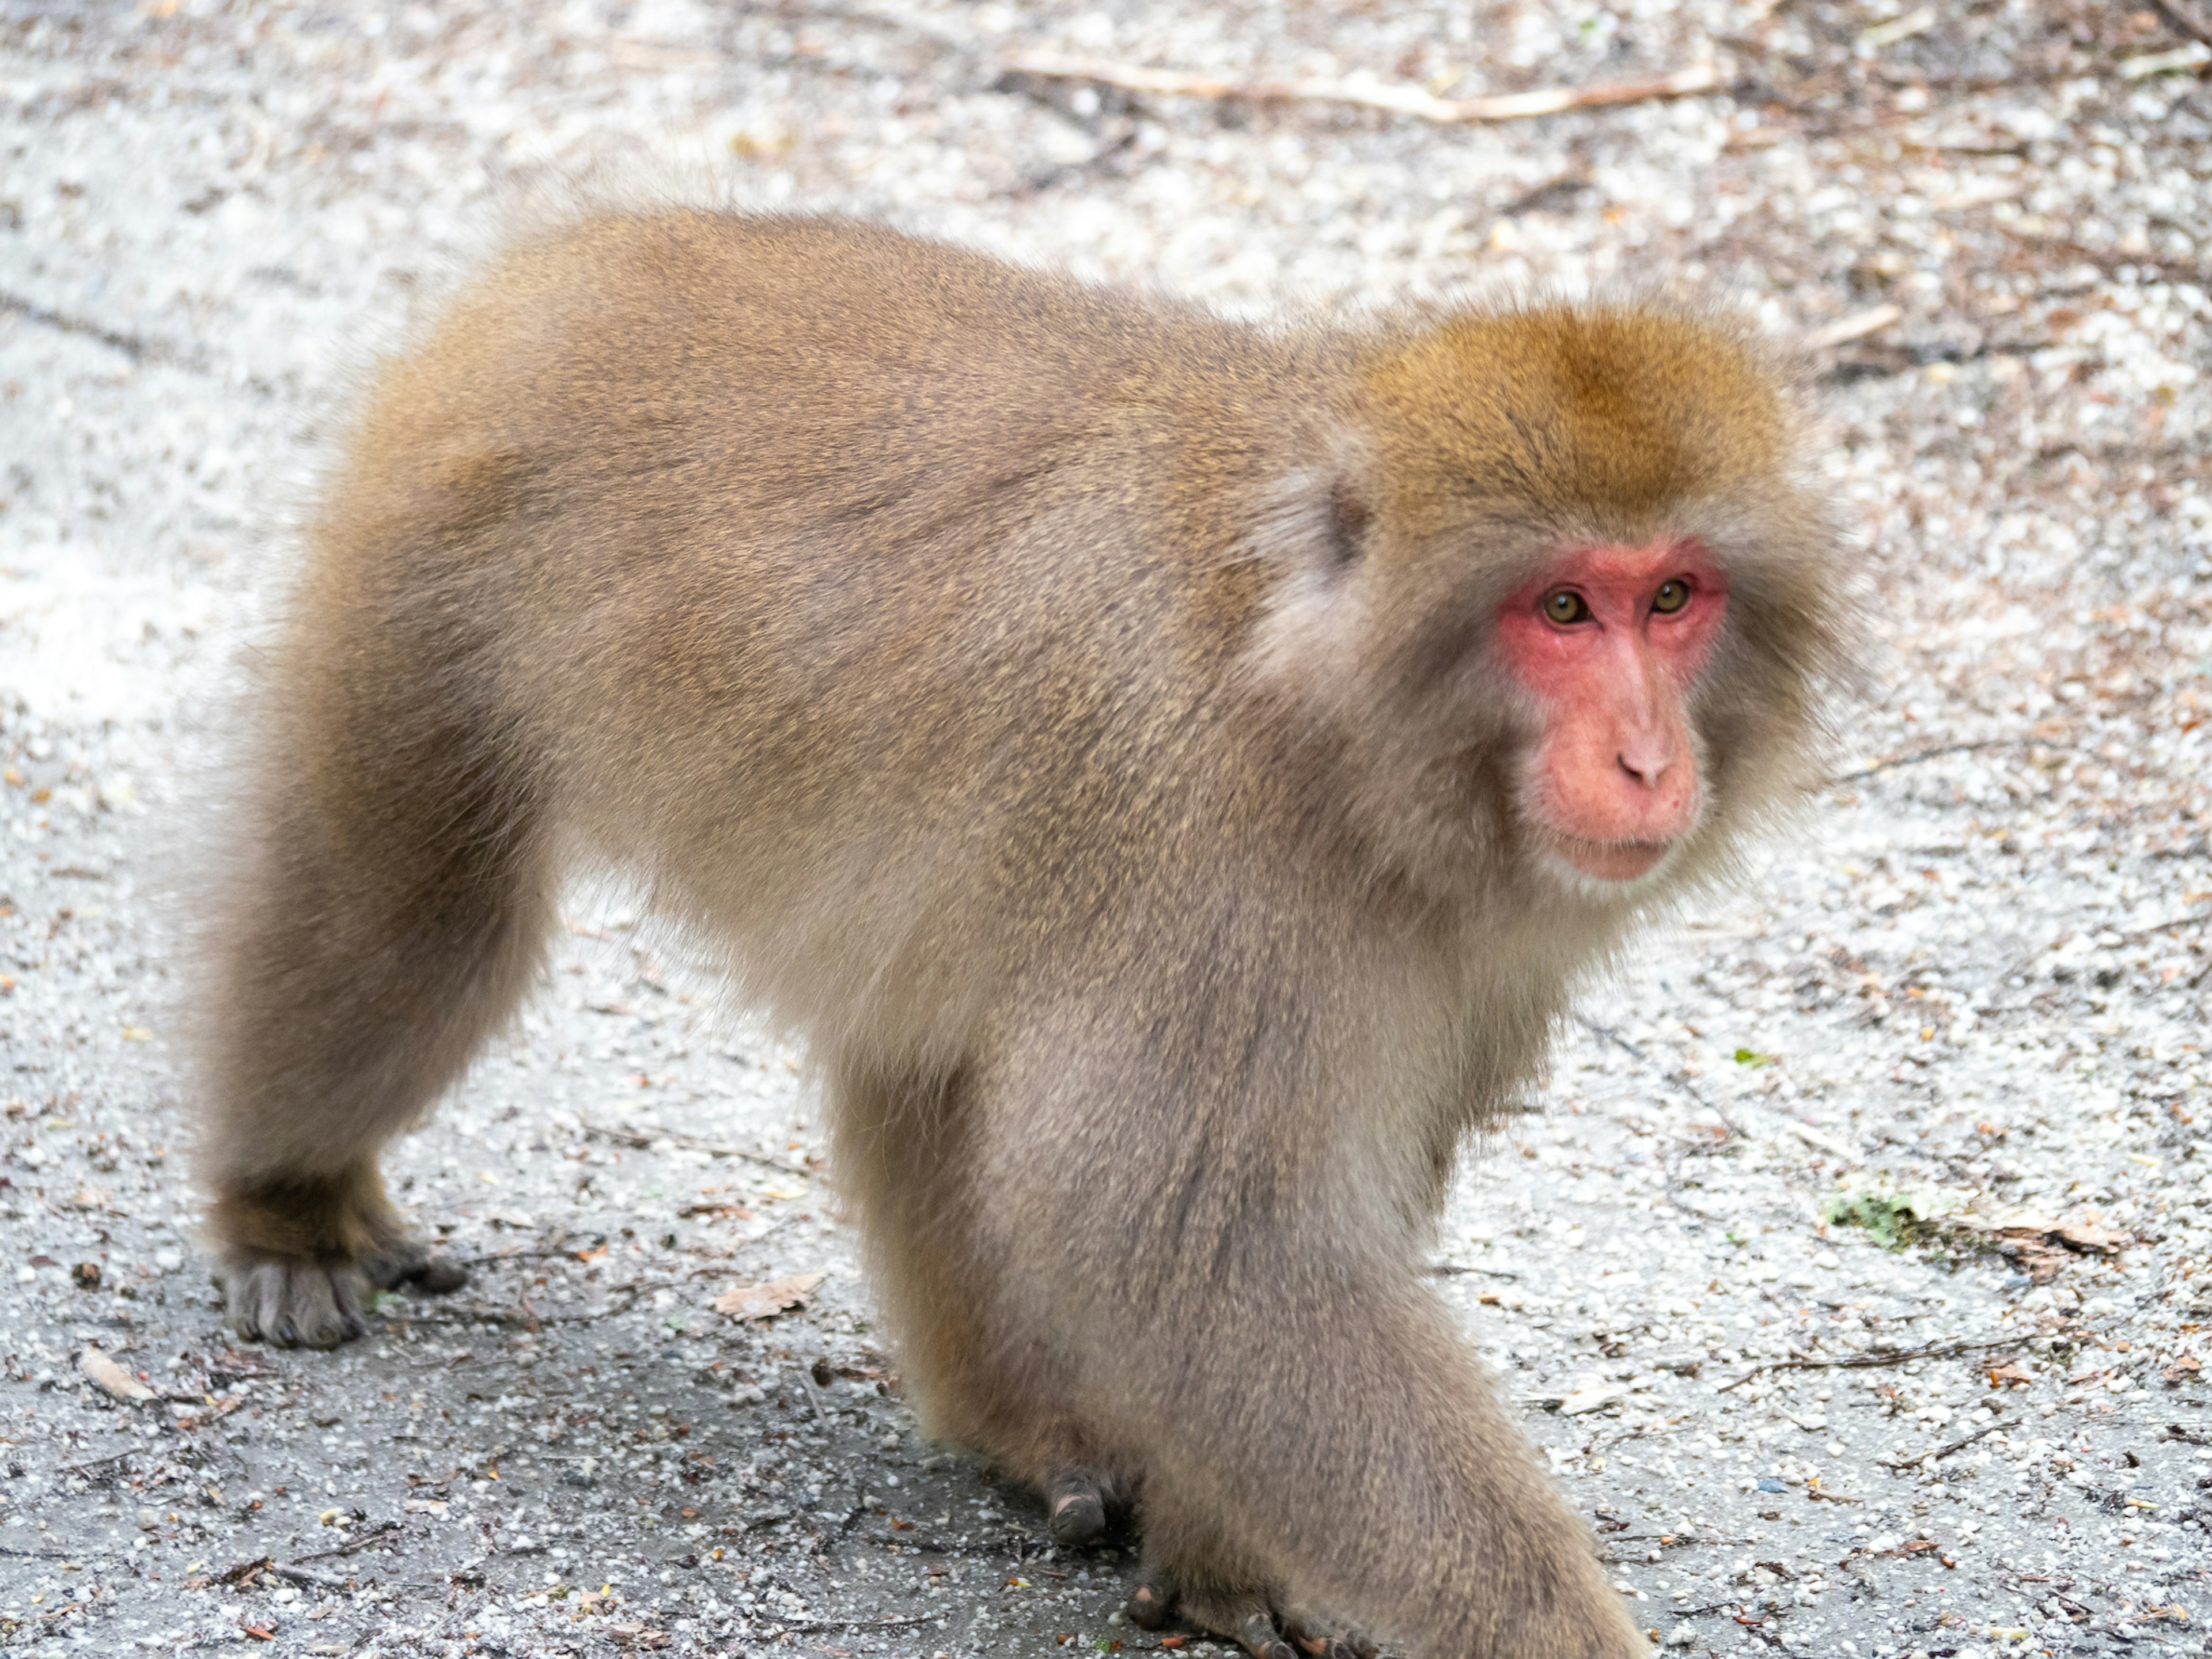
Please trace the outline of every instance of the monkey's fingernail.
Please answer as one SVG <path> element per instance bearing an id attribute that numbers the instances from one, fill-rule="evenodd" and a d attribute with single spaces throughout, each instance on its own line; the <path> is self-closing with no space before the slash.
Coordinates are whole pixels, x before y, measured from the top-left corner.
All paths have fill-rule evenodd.
<path id="1" fill-rule="evenodd" d="M 293 1346 L 297 1340 L 296 1328 L 289 1318 L 279 1321 L 274 1331 L 274 1340 L 282 1346 Z"/>

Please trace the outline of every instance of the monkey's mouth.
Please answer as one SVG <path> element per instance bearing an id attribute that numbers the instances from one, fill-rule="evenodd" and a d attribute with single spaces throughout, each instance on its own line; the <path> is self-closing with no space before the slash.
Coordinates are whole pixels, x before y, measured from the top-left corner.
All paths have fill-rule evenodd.
<path id="1" fill-rule="evenodd" d="M 1544 836 L 1550 849 L 1580 872 L 1605 881 L 1626 882 L 1649 873 L 1666 855 L 1671 842 L 1614 842 L 1591 840 L 1547 829 Z"/>

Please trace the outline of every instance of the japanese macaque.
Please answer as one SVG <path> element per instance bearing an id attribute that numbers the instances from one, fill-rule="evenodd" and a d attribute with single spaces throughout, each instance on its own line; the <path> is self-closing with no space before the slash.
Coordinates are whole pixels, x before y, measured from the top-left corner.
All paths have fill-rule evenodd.
<path id="1" fill-rule="evenodd" d="M 1448 1659 L 1619 1659 L 1646 1646 L 1421 1271 L 1457 1149 L 1527 1085 L 1572 994 L 1641 918 L 1723 872 L 1742 831 L 1802 795 L 1845 641 L 1837 538 L 1800 468 L 1799 415 L 1784 383 L 1738 325 L 1662 306 L 1540 304 L 1328 329 L 1250 326 L 848 222 L 659 210 L 595 215 L 514 245 L 378 375 L 311 526 L 309 556 L 261 684 L 242 841 L 217 914 L 204 1091 L 211 1237 L 240 1335 L 325 1347 L 362 1331 L 362 1285 L 458 1279 L 406 1233 L 380 1181 L 379 1151 L 453 1084 L 538 979 L 564 869 L 626 866 L 727 963 L 737 994 L 807 1041 L 822 1076 L 839 1169 L 925 1425 L 1031 1482 L 1069 1541 L 1128 1504 L 1145 1538 L 1139 1621 L 1181 1616 L 1270 1659 L 1355 1653 L 1378 1638 Z"/>

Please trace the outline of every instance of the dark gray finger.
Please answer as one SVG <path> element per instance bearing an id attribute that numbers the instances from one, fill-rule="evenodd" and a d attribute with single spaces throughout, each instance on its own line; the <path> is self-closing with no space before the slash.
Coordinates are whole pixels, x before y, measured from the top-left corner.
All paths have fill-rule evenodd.
<path id="1" fill-rule="evenodd" d="M 1350 1632 L 1334 1626 L 1330 1621 L 1304 1613 L 1289 1613 L 1279 1621 L 1283 1636 L 1304 1659 L 1371 1659 L 1376 1650 Z"/>
<path id="2" fill-rule="evenodd" d="M 1255 1609 L 1244 1615 L 1235 1631 L 1235 1638 L 1255 1659 L 1299 1659 L 1289 1644 L 1284 1640 L 1271 1615 L 1265 1609 Z"/>

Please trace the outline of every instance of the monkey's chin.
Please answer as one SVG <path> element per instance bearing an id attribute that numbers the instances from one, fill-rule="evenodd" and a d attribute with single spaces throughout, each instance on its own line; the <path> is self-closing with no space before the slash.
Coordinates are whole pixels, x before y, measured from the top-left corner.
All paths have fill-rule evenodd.
<path id="1" fill-rule="evenodd" d="M 1594 841 L 1548 829 L 1542 833 L 1547 850 L 1583 876 L 1610 883 L 1631 883 L 1653 871 L 1665 858 L 1673 843 Z"/>

